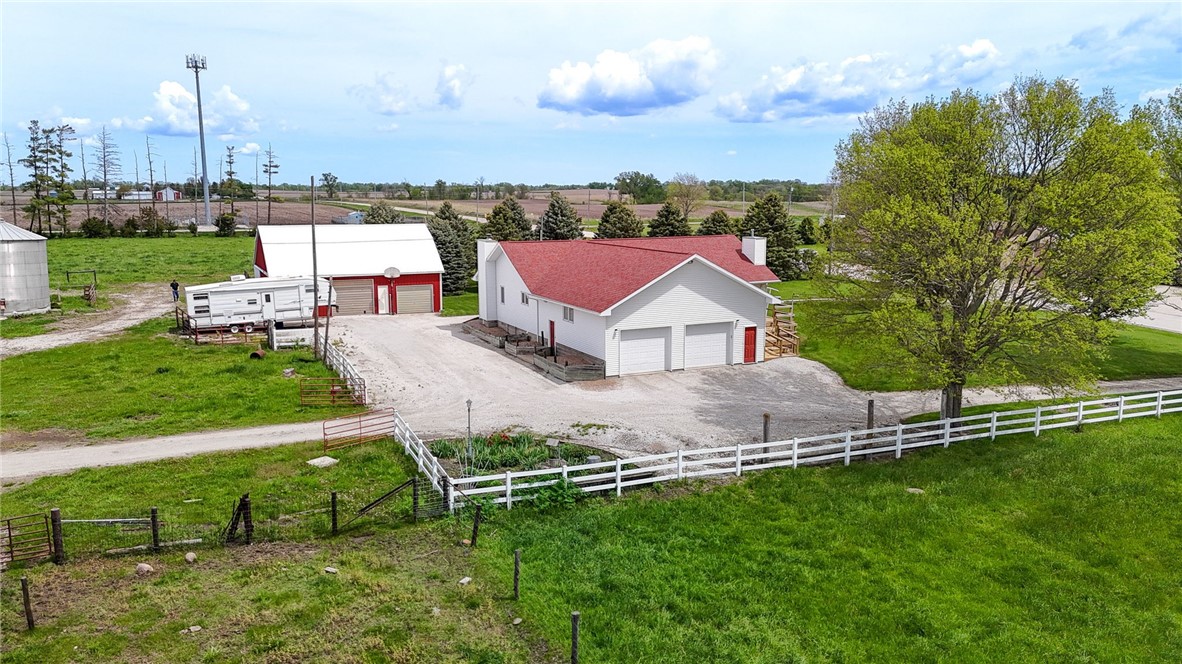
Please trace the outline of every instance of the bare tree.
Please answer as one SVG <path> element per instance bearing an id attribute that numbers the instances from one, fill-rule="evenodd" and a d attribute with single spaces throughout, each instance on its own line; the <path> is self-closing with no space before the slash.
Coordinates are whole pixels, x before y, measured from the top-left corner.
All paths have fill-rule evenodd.
<path id="1" fill-rule="evenodd" d="M 268 215 L 267 220 L 268 226 L 271 222 L 272 184 L 272 179 L 274 175 L 278 174 L 280 166 L 275 160 L 276 156 L 269 142 L 268 147 L 266 152 L 267 160 L 264 166 L 264 172 L 267 176 L 268 180 Z"/>
<path id="2" fill-rule="evenodd" d="M 12 210 L 12 218 L 15 222 L 17 212 L 15 177 L 10 142 L 6 132 L 3 135 L 6 157 L 5 164 L 8 168 L 10 179 L 10 184 L 9 182 Z"/>
<path id="3" fill-rule="evenodd" d="M 113 226 L 110 221 L 110 210 L 111 206 L 109 196 L 111 182 L 121 176 L 121 165 L 119 151 L 105 125 L 96 137 L 97 144 L 93 164 L 97 174 L 101 174 L 102 190 L 101 218 L 109 227 Z"/>
<path id="4" fill-rule="evenodd" d="M 684 218 L 688 219 L 691 213 L 700 206 L 707 197 L 708 190 L 705 183 L 694 174 L 677 173 L 667 187 L 667 198 L 681 213 Z"/>
<path id="5" fill-rule="evenodd" d="M 86 160 L 84 147 L 86 141 L 81 141 L 79 145 L 80 151 L 80 163 L 82 168 L 83 182 L 83 196 L 86 212 L 86 217 L 89 221 L 91 217 L 90 204 L 90 182 L 88 178 Z"/>
<path id="6" fill-rule="evenodd" d="M 146 155 L 148 167 L 149 183 L 149 190 L 152 195 L 151 202 L 151 206 L 154 212 L 156 207 L 155 186 L 153 163 L 153 146 L 149 136 L 145 136 L 146 148 Z"/>

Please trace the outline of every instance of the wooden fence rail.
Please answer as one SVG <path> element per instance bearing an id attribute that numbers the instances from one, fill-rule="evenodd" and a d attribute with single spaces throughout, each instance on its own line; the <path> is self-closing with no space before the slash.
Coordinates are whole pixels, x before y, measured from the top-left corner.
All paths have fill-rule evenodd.
<path id="1" fill-rule="evenodd" d="M 1059 428 L 1182 412 L 1182 389 L 983 414 L 928 422 L 896 425 L 840 433 L 657 454 L 557 468 L 502 473 L 450 479 L 449 505 L 453 510 L 467 499 L 484 496 L 511 509 L 515 501 L 530 499 L 536 490 L 565 480 L 573 483 L 586 493 L 613 491 L 619 496 L 624 488 L 677 480 L 731 474 L 740 476 L 746 471 L 785 467 L 841 463 L 847 465 L 854 459 L 890 455 L 897 459 L 909 450 L 1022 433 L 1035 434 Z M 412 454 L 423 470 L 425 460 Z M 432 455 L 429 461 L 438 464 Z"/>

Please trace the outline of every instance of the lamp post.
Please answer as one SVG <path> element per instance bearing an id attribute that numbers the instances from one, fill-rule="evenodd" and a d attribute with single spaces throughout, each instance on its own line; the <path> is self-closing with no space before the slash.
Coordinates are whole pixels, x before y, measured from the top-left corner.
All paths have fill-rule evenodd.
<path id="1" fill-rule="evenodd" d="M 206 153 L 203 124 L 203 113 L 201 101 L 200 80 L 199 73 L 207 68 L 206 57 L 194 54 L 186 56 L 186 68 L 193 70 L 195 75 L 199 128 L 199 139 L 201 155 L 203 192 L 204 201 L 205 225 L 212 225 L 210 206 L 209 185 L 207 170 Z"/>

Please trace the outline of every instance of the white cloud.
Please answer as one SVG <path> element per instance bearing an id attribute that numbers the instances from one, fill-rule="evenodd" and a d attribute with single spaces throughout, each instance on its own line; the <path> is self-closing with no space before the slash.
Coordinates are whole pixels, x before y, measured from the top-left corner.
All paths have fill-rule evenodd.
<path id="1" fill-rule="evenodd" d="M 969 44 L 943 49 L 922 66 L 913 66 L 895 54 L 885 53 L 862 54 L 848 58 L 837 64 L 822 61 L 801 63 L 791 67 L 773 66 L 748 94 L 732 93 L 719 98 L 715 111 L 718 115 L 736 122 L 771 122 L 776 120 L 858 115 L 891 97 L 923 91 L 934 85 L 953 87 L 975 84 L 994 73 L 1002 62 L 1001 53 L 989 39 L 979 39 Z"/>
<path id="2" fill-rule="evenodd" d="M 440 106 L 453 109 L 459 108 L 462 104 L 464 92 L 471 83 L 471 78 L 465 65 L 459 64 L 457 65 L 445 65 L 439 75 L 436 87 L 437 102 Z"/>
<path id="3" fill-rule="evenodd" d="M 64 125 L 69 125 L 77 131 L 88 131 L 91 127 L 93 121 L 89 118 L 62 116 L 60 119 L 60 123 Z"/>
<path id="4" fill-rule="evenodd" d="M 410 112 L 412 103 L 404 85 L 395 79 L 393 71 L 375 75 L 375 82 L 370 85 L 355 85 L 348 88 L 348 92 L 362 100 L 370 111 L 384 115 L 395 115 Z"/>
<path id="5" fill-rule="evenodd" d="M 153 95 L 155 99 L 153 113 L 137 119 L 125 117 L 111 119 L 110 124 L 117 129 L 122 128 L 173 136 L 195 136 L 198 132 L 198 116 L 196 95 L 176 81 L 162 81 Z M 206 130 L 219 131 L 224 140 L 231 140 L 257 132 L 259 128 L 258 120 L 249 115 L 251 104 L 233 92 L 228 85 L 224 85 L 203 101 L 204 122 Z"/>
<path id="6" fill-rule="evenodd" d="M 640 49 L 626 53 L 613 50 L 605 50 L 598 55 L 594 63 L 565 61 L 561 66 L 550 70 L 548 82 L 538 97 L 537 106 L 586 115 L 605 114 L 616 116 L 640 115 L 653 110 L 681 104 L 705 94 L 710 85 L 710 77 L 717 66 L 719 57 L 708 38 L 693 36 L 677 41 L 657 40 Z"/>
<path id="7" fill-rule="evenodd" d="M 249 155 L 258 153 L 261 148 L 260 144 L 252 142 L 247 142 L 244 146 L 236 150 L 237 154 Z"/>
<path id="8" fill-rule="evenodd" d="M 726 156 L 735 156 L 738 154 L 737 151 L 732 149 L 733 150 L 727 150 L 725 153 Z"/>
<path id="9" fill-rule="evenodd" d="M 399 125 L 396 123 L 389 123 L 389 124 L 377 126 L 375 129 L 380 132 L 393 132 L 399 130 Z"/>

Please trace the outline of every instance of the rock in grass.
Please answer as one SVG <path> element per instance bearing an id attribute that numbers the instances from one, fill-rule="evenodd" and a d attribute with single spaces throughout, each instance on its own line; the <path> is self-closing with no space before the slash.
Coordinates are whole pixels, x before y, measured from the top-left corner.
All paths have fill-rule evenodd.
<path id="1" fill-rule="evenodd" d="M 308 461 L 307 464 L 320 468 L 327 468 L 337 464 L 338 460 L 332 457 L 326 456 L 321 456 Z"/>
<path id="2" fill-rule="evenodd" d="M 324 568 L 324 572 L 327 573 L 332 574 L 336 574 L 338 573 L 338 569 L 334 567 L 329 566 Z"/>
<path id="3" fill-rule="evenodd" d="M 517 617 L 519 618 L 516 618 L 512 621 L 512 625 L 516 626 L 521 624 L 523 622 L 523 618 Z"/>
<path id="4" fill-rule="evenodd" d="M 471 540 L 466 538 L 461 540 L 461 545 L 466 546 L 470 546 L 471 544 Z"/>
<path id="5" fill-rule="evenodd" d="M 296 370 L 293 368 L 285 368 L 283 371 L 283 376 L 286 378 L 290 378 L 295 376 Z"/>
<path id="6" fill-rule="evenodd" d="M 432 616 L 436 616 L 436 617 L 441 615 L 441 610 L 437 607 L 433 607 L 431 611 Z"/>
<path id="7" fill-rule="evenodd" d="M 189 633 L 190 632 L 196 632 L 201 631 L 202 627 L 198 625 L 193 625 L 188 628 Z"/>
<path id="8" fill-rule="evenodd" d="M 142 576 L 154 573 L 154 568 L 150 564 L 144 563 L 138 563 L 135 571 L 137 575 Z"/>
<path id="9" fill-rule="evenodd" d="M 460 585 L 467 585 L 472 581 L 471 577 L 464 577 L 459 581 Z"/>
<path id="10" fill-rule="evenodd" d="M 197 559 L 197 556 L 195 552 L 189 552 L 185 554 L 185 559 L 187 563 L 195 563 Z"/>
<path id="11" fill-rule="evenodd" d="M 914 487 L 909 487 L 905 490 L 909 493 L 914 494 L 924 494 L 925 492 L 923 489 Z"/>

